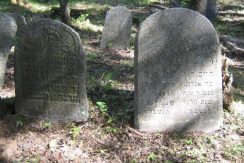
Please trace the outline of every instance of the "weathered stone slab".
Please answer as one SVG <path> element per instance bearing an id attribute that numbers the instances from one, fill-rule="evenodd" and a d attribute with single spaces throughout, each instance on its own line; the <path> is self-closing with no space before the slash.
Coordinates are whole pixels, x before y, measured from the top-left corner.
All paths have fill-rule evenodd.
<path id="1" fill-rule="evenodd" d="M 0 91 L 2 88 L 2 86 L 4 82 L 4 78 L 5 72 L 8 56 L 10 54 L 11 50 L 11 48 L 14 44 L 17 27 L 15 20 L 11 17 L 3 13 L 0 13 Z"/>
<path id="2" fill-rule="evenodd" d="M 157 12 L 146 19 L 142 24 L 138 36 L 135 58 L 136 73 L 135 92 L 135 126 L 141 131 L 179 131 L 184 132 L 199 131 L 210 132 L 219 128 L 222 123 L 222 90 L 221 67 L 221 57 L 219 47 L 219 43 L 217 35 L 210 21 L 200 14 L 194 11 L 186 9 L 174 8 Z"/>
<path id="3" fill-rule="evenodd" d="M 88 106 L 85 82 L 85 60 L 79 36 L 73 29 L 60 22 L 47 19 L 39 19 L 32 22 L 23 27 L 21 32 L 18 35 L 18 42 L 16 47 L 15 62 L 16 101 L 16 112 L 23 115 L 35 118 L 66 122 L 73 121 L 83 121 L 87 119 L 88 115 Z"/>
<path id="4" fill-rule="evenodd" d="M 130 40 L 131 31 L 132 25 L 132 15 L 131 13 L 126 7 L 122 6 L 118 6 L 110 9 L 107 13 L 105 21 L 103 33 L 102 38 L 100 45 L 101 48 L 104 48 L 109 47 L 115 49 L 125 49 L 129 46 Z"/>

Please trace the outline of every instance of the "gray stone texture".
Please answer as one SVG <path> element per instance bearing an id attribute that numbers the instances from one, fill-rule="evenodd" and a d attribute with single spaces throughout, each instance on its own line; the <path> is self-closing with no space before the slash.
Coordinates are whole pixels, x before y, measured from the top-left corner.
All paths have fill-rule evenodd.
<path id="1" fill-rule="evenodd" d="M 126 7 L 122 6 L 118 6 L 110 9 L 107 13 L 105 21 L 103 33 L 102 38 L 100 45 L 101 48 L 105 48 L 107 47 L 115 49 L 125 49 L 129 46 L 130 40 L 131 31 L 132 25 L 132 15 L 131 13 Z"/>
<path id="2" fill-rule="evenodd" d="M 24 26 L 27 24 L 24 16 L 21 15 L 16 13 L 6 13 L 13 18 L 15 20 L 18 27 L 18 31 Z"/>
<path id="3" fill-rule="evenodd" d="M 15 20 L 11 17 L 3 13 L 0 13 L 0 89 L 1 91 L 4 82 L 4 78 L 5 72 L 8 56 L 10 54 L 12 46 L 14 46 L 15 41 L 15 37 L 17 29 L 17 26 Z"/>
<path id="4" fill-rule="evenodd" d="M 169 131 L 190 132 L 194 131 L 205 132 L 210 132 L 219 128 L 222 123 L 222 89 L 221 66 L 221 58 L 218 37 L 210 21 L 200 14 L 194 11 L 187 9 L 174 8 L 157 12 L 146 19 L 142 24 L 138 36 L 136 45 L 135 60 L 136 81 L 135 82 L 135 126 L 141 131 Z"/>
<path id="5" fill-rule="evenodd" d="M 71 28 L 60 22 L 49 19 L 37 19 L 23 27 L 21 31 L 18 35 L 18 42 L 16 47 L 15 62 L 16 103 L 16 113 L 35 118 L 64 122 L 76 121 L 77 122 L 86 120 L 88 116 L 88 104 L 85 83 L 85 58 L 80 39 L 78 34 Z"/>

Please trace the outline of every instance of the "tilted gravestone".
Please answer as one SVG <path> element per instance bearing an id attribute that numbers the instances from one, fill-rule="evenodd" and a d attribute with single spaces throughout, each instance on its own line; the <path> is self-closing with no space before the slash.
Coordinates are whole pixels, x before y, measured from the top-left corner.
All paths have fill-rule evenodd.
<path id="1" fill-rule="evenodd" d="M 85 60 L 79 36 L 73 29 L 60 22 L 47 19 L 38 19 L 23 27 L 18 36 L 18 40 L 16 48 L 15 61 L 15 72 L 16 94 L 16 112 L 23 115 L 35 118 L 66 122 L 73 121 L 85 121 L 88 116 L 88 106 L 85 82 Z"/>
<path id="2" fill-rule="evenodd" d="M 0 13 L 0 91 L 2 88 L 2 86 L 4 82 L 4 78 L 5 72 L 8 56 L 10 54 L 12 46 L 14 45 L 15 37 L 17 29 L 17 26 L 15 20 L 11 17 L 3 13 Z"/>
<path id="3" fill-rule="evenodd" d="M 109 47 L 115 49 L 125 49 L 129 46 L 130 40 L 131 31 L 132 25 L 132 15 L 131 13 L 126 7 L 122 6 L 118 6 L 110 9 L 107 13 L 105 21 L 103 33 L 102 38 L 100 45 L 101 48 L 104 48 Z"/>
<path id="4" fill-rule="evenodd" d="M 221 57 L 219 47 L 219 43 L 217 35 L 210 21 L 200 14 L 194 11 L 186 9 L 175 8 L 173 9 L 167 9 L 156 13 L 147 18 L 142 24 L 138 35 L 138 39 L 136 44 L 135 63 L 136 69 L 135 96 L 135 127 L 142 131 L 178 131 L 185 132 L 197 131 L 210 132 L 219 128 L 222 122 L 222 90 L 221 67 Z"/>

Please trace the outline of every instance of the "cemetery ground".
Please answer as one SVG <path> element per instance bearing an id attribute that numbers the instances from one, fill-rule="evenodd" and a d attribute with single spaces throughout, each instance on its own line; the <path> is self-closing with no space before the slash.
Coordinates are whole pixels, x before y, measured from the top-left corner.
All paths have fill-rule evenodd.
<path id="1" fill-rule="evenodd" d="M 80 35 L 84 49 L 86 53 L 87 68 L 87 74 L 86 78 L 89 103 L 89 117 L 88 122 L 67 124 L 56 124 L 48 121 L 36 120 L 20 116 L 14 114 L 14 69 L 13 54 L 10 55 L 8 62 L 4 87 L 1 93 L 0 114 L 0 162 L 119 162 L 204 162 L 244 162 L 244 117 L 229 110 L 224 110 L 224 125 L 218 130 L 210 134 L 202 133 L 193 133 L 189 134 L 177 133 L 150 133 L 138 132 L 133 126 L 134 61 L 133 62 L 134 50 L 134 41 L 138 27 L 138 22 L 142 22 L 150 13 L 147 7 L 142 5 L 129 6 L 134 15 L 133 23 L 132 38 L 129 50 L 124 50 L 100 49 L 99 46 L 103 24 L 108 5 L 100 5 L 93 3 L 84 2 L 82 3 L 71 3 L 72 8 L 76 8 L 83 12 L 80 15 L 73 11 L 72 26 Z M 220 36 L 227 35 L 244 39 L 244 5 L 220 5 L 220 13 L 214 25 Z M 238 110 L 244 109 L 244 57 L 236 53 L 226 46 L 222 45 L 222 51 L 228 60 L 230 73 L 233 73 L 233 88 L 234 98 L 233 107 Z M 49 4 L 25 1 L 27 2 L 23 4 L 12 5 L 5 1 L 0 1 L 0 12 L 16 12 L 24 15 L 28 21 L 37 17 L 48 17 L 54 19 L 58 19 L 58 13 L 51 11 L 52 7 L 57 6 L 57 4 Z"/>

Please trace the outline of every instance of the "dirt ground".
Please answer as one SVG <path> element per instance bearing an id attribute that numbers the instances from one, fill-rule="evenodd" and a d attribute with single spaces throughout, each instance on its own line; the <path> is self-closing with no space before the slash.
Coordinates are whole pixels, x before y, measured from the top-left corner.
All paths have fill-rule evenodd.
<path id="1" fill-rule="evenodd" d="M 101 32 L 93 32 L 76 28 L 82 39 L 83 47 L 86 52 L 87 68 L 87 85 L 89 104 L 89 118 L 87 122 L 66 124 L 57 124 L 46 121 L 32 119 L 21 116 L 15 114 L 14 107 L 15 88 L 14 81 L 14 53 L 9 56 L 8 64 L 3 89 L 0 93 L 1 98 L 0 105 L 0 162 L 19 162 L 23 163 L 72 162 L 76 163 L 81 162 L 128 162 L 132 163 L 141 162 L 165 162 L 169 163 L 178 162 L 244 162 L 244 115 L 237 114 L 224 111 L 224 123 L 220 129 L 210 134 L 200 133 L 183 134 L 179 133 L 149 133 L 139 132 L 133 128 L 133 123 L 134 63 L 133 65 L 134 51 L 133 45 L 127 50 L 100 49 L 99 44 L 101 36 Z M 236 55 L 227 48 L 222 45 L 223 49 L 223 57 L 227 57 L 230 66 L 229 69 L 233 76 L 234 105 L 242 111 L 244 100 L 244 57 Z M 232 23 L 224 23 L 224 19 L 230 16 L 221 14 L 216 27 L 221 35 L 226 34 L 230 31 L 237 31 L 232 35 L 237 37 L 239 32 L 239 38 L 244 38 L 242 31 L 239 30 L 244 20 L 244 14 L 231 17 L 233 21 L 237 20 L 234 28 Z M 103 102 L 108 110 L 102 111 L 97 102 Z M 136 32 L 137 28 L 135 24 L 132 35 Z M 225 25 L 225 30 L 218 24 Z M 144 15 L 146 10 L 141 10 Z M 140 7 L 137 11 L 141 11 Z"/>

